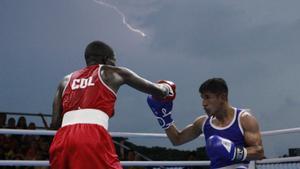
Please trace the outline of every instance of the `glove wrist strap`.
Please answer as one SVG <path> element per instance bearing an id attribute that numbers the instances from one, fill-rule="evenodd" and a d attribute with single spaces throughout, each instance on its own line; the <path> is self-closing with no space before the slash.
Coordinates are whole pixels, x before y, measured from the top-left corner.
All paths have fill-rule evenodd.
<path id="1" fill-rule="evenodd" d="M 244 147 L 236 147 L 235 150 L 235 154 L 233 158 L 234 161 L 242 161 L 246 160 L 247 154 L 247 149 Z"/>
<path id="2" fill-rule="evenodd" d="M 169 113 L 165 116 L 161 117 L 156 117 L 160 125 L 163 129 L 166 129 L 170 127 L 173 123 L 174 122 L 172 118 L 171 113 Z"/>
<path id="3" fill-rule="evenodd" d="M 166 130 L 167 129 L 171 126 L 173 125 L 174 121 L 173 121 L 169 123 L 164 126 L 162 126 L 162 129 Z"/>

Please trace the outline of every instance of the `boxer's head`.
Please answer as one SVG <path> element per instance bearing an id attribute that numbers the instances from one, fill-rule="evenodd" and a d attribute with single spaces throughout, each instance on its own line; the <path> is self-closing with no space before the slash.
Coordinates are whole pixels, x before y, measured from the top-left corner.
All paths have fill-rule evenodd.
<path id="1" fill-rule="evenodd" d="M 208 115 L 213 115 L 218 112 L 224 110 L 224 105 L 225 107 L 228 101 L 228 88 L 226 83 L 224 79 L 220 78 L 211 78 L 213 79 L 209 79 L 202 84 L 199 89 L 199 91 L 203 100 L 202 99 L 202 103 L 203 107 Z"/>
<path id="2" fill-rule="evenodd" d="M 87 65 L 100 64 L 115 65 L 115 58 L 113 50 L 111 47 L 103 42 L 99 41 L 94 41 L 87 45 L 87 46 L 85 50 L 85 57 L 86 63 Z"/>

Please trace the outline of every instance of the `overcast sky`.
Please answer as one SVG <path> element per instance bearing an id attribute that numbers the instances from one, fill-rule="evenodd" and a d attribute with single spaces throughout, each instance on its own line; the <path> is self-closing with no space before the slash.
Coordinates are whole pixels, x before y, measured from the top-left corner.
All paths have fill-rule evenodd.
<path id="1" fill-rule="evenodd" d="M 131 26 L 145 33 L 146 37 L 132 31 L 122 22 L 122 18 L 116 10 L 91 0 L 53 0 L 49 1 L 31 0 L 22 1 L 12 0 L 0 0 L 0 54 L 1 58 L 0 67 L 0 111 L 17 112 L 42 112 L 50 114 L 52 101 L 58 82 L 67 74 L 84 66 L 83 52 L 87 44 L 94 40 L 100 40 L 109 44 L 115 51 L 118 65 L 127 67 L 136 72 L 141 76 L 153 81 L 164 79 L 173 80 L 177 85 L 177 97 L 174 103 L 173 117 L 178 128 L 182 128 L 204 113 L 198 91 L 199 85 L 210 77 L 222 77 L 228 82 L 230 93 L 230 101 L 233 106 L 243 108 L 250 108 L 259 122 L 262 131 L 298 127 L 300 123 L 300 92 L 299 88 L 300 56 L 300 0 L 249 0 L 245 1 L 229 0 L 224 1 L 214 0 L 125 0 L 109 0 L 103 1 L 116 7 L 125 14 L 126 19 Z M 110 131 L 137 132 L 163 132 L 158 125 L 146 103 L 146 95 L 125 86 L 120 89 L 116 107 L 116 115 L 110 122 Z M 300 133 L 287 135 L 267 137 L 263 138 L 267 157 L 274 157 L 288 153 L 287 148 L 300 147 Z M 172 147 L 168 139 L 130 139 L 138 144 L 144 145 Z M 205 144 L 201 138 L 188 144 L 176 148 L 183 149 L 194 149 Z"/>

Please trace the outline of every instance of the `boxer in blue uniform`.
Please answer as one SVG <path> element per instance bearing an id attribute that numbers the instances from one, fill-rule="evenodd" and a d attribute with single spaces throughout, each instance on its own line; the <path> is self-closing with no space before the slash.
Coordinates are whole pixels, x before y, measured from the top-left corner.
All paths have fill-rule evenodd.
<path id="1" fill-rule="evenodd" d="M 200 86 L 199 90 L 202 100 L 202 105 L 207 115 L 197 117 L 194 122 L 187 126 L 182 130 L 177 129 L 171 115 L 172 107 L 173 105 L 172 100 L 158 100 L 149 95 L 147 99 L 148 104 L 157 119 L 158 119 L 159 123 L 166 133 L 173 145 L 180 145 L 188 142 L 196 138 L 203 133 L 205 137 L 207 154 L 211 162 L 211 169 L 246 169 L 250 160 L 258 160 L 264 158 L 264 152 L 258 123 L 254 116 L 247 109 L 239 109 L 231 106 L 228 99 L 228 88 L 226 82 L 221 78 L 213 78 L 207 80 Z"/>

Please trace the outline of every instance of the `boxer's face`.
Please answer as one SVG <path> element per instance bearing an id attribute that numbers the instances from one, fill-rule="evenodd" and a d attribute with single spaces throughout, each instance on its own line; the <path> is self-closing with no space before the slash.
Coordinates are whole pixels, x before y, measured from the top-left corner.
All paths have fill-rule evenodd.
<path id="1" fill-rule="evenodd" d="M 212 116 L 210 115 L 215 115 L 217 113 L 221 110 L 222 110 L 224 103 L 223 98 L 220 94 L 216 94 L 208 91 L 201 94 L 202 101 L 202 104 L 203 108 L 207 114 L 207 115 Z"/>

